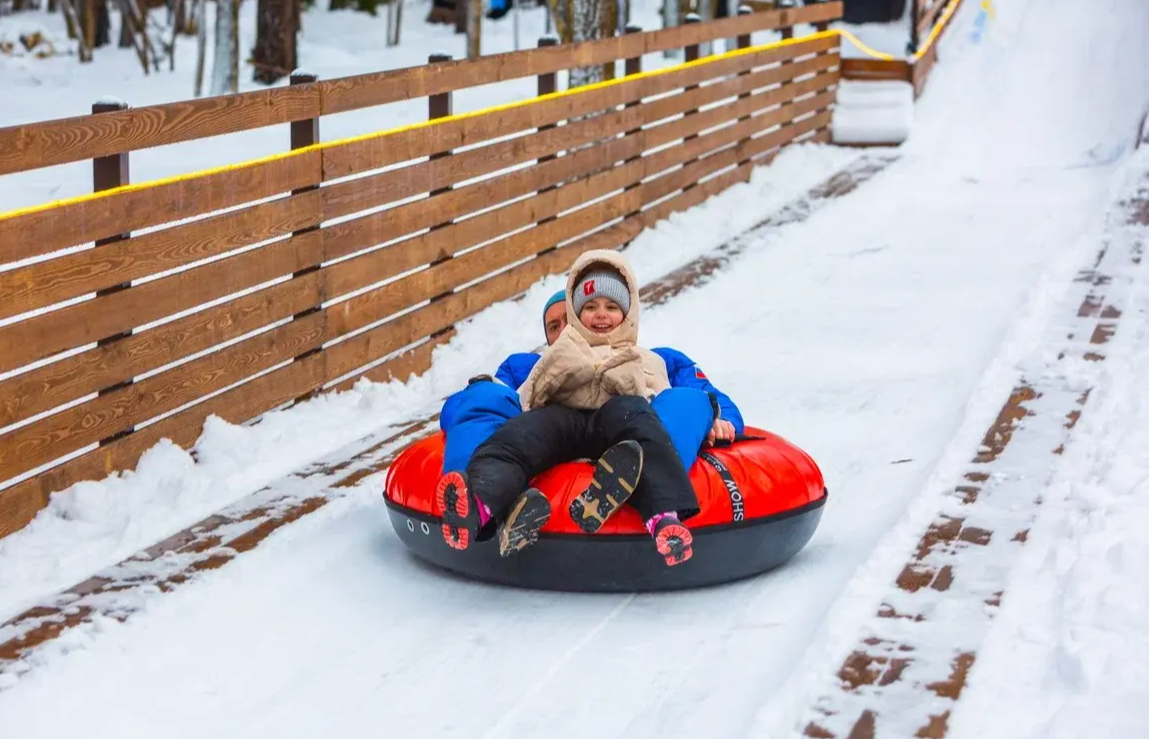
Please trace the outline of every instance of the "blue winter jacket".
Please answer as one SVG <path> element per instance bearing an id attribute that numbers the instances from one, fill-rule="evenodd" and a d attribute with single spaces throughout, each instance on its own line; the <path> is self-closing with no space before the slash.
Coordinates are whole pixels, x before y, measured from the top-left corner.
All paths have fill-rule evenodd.
<path id="1" fill-rule="evenodd" d="M 465 469 L 474 451 L 509 419 L 522 412 L 517 391 L 541 356 L 535 353 L 517 353 L 509 356 L 500 366 L 495 375 L 498 382 L 476 381 L 448 398 L 441 412 L 440 426 L 446 435 L 443 472 Z M 663 357 L 671 386 L 653 399 L 652 406 L 666 427 L 684 466 L 690 469 L 713 423 L 713 408 L 710 397 L 715 397 L 722 418 L 732 423 L 737 433 L 744 432 L 744 424 L 740 411 L 730 398 L 715 387 L 693 360 L 681 352 L 668 348 L 654 348 L 654 352 Z"/>

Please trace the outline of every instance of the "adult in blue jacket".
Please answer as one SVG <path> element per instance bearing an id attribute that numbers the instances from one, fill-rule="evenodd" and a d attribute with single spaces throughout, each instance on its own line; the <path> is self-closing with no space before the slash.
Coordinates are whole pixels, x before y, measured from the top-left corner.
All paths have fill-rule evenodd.
<path id="1" fill-rule="evenodd" d="M 651 404 L 668 432 L 682 463 L 689 470 L 703 444 L 722 440 L 731 441 L 745 429 L 740 411 L 730 398 L 714 386 L 693 360 L 675 349 L 660 347 L 652 349 L 665 361 L 671 387 L 654 398 Z M 466 387 L 448 398 L 441 412 L 440 426 L 445 435 L 445 445 L 443 473 L 465 470 L 474 451 L 510 418 L 522 413 L 517 391 L 542 355 L 532 352 L 512 354 L 504 360 L 493 377 L 486 375 L 472 378 Z M 561 289 L 549 299 L 544 307 L 543 322 L 548 345 L 555 340 L 566 326 L 565 295 Z"/>

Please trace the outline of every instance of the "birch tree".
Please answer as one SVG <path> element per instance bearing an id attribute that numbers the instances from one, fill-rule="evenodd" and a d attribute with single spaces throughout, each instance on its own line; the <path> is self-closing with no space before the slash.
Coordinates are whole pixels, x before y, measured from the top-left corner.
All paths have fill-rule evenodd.
<path id="1" fill-rule="evenodd" d="M 214 96 L 238 92 L 239 42 L 239 0 L 217 0 L 214 51 L 210 95 Z"/>
<path id="2" fill-rule="evenodd" d="M 617 0 L 553 0 L 553 13 L 561 40 L 565 43 L 588 41 L 612 36 L 617 33 Z M 573 88 L 601 81 L 605 78 L 605 70 L 603 66 L 589 66 L 570 70 L 568 87 Z"/>

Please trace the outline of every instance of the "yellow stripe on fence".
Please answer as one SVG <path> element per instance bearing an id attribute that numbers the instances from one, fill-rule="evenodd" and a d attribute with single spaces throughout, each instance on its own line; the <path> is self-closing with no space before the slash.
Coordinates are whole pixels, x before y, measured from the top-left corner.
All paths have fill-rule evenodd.
<path id="1" fill-rule="evenodd" d="M 153 188 L 255 166 L 344 145 L 381 138 L 423 128 L 514 109 L 551 100 L 679 71 L 767 50 L 781 48 L 824 38 L 840 35 L 838 30 L 828 30 L 807 35 L 734 50 L 692 61 L 539 96 L 481 109 L 423 121 L 380 131 L 320 143 L 251 160 L 164 178 L 127 185 L 0 213 L 0 220 L 4 220 L 135 191 Z"/>

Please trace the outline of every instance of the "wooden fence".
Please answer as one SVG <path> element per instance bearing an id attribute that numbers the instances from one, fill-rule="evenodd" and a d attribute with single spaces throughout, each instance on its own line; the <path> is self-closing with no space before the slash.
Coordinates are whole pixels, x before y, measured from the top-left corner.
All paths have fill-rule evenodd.
<path id="1" fill-rule="evenodd" d="M 0 537 L 25 525 L 58 489 L 134 466 L 141 454 L 164 437 L 189 448 L 212 413 L 236 424 L 363 377 L 384 380 L 427 368 L 432 349 L 451 337 L 454 324 L 567 268 L 584 249 L 622 247 L 649 226 L 739 182 L 793 141 L 827 141 L 839 74 L 838 37 L 831 32 L 753 48 L 750 33 L 811 23 L 822 29 L 842 12 L 835 1 L 587 42 L 270 90 L 0 129 L 0 172 L 7 173 L 92 158 L 96 195 L 0 218 L 0 524 Z M 126 188 L 129 151 L 240 130 L 289 123 L 294 153 L 147 185 Z M 319 116 L 414 97 L 428 97 L 430 123 L 318 146 Z M 452 117 L 452 90 L 537 74 L 539 99 Z M 553 93 L 559 69 L 624 60 L 626 76 L 581 90 Z M 641 55 L 683 46 L 688 64 L 642 73 Z M 697 61 L 700 42 L 737 37 L 739 51 Z"/>

